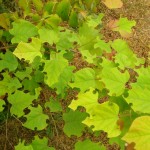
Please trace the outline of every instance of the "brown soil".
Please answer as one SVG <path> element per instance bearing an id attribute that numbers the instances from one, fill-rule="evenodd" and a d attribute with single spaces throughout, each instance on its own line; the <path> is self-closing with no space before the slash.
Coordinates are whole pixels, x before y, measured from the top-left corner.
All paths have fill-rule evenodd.
<path id="1" fill-rule="evenodd" d="M 106 25 L 106 24 L 110 23 L 108 22 L 115 19 L 119 19 L 120 16 L 125 17 L 126 17 L 130 20 L 134 20 L 136 21 L 136 25 L 133 30 L 133 34 L 130 38 L 126 38 L 127 41 L 132 49 L 138 56 L 146 58 L 148 62 L 148 58 L 150 50 L 150 1 L 148 0 L 123 0 L 124 4 L 124 5 L 121 9 L 117 9 L 111 10 L 107 9 L 104 5 L 100 5 L 99 8 L 100 12 L 104 12 L 105 16 L 104 21 L 103 23 L 105 28 L 104 28 L 102 32 L 106 41 L 111 40 L 117 39 L 118 38 L 122 38 L 119 34 L 118 32 L 114 32 L 109 29 Z"/>

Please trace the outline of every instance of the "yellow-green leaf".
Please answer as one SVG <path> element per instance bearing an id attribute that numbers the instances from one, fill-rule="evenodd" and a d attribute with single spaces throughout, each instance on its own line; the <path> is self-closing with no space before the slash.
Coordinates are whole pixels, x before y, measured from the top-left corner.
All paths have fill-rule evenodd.
<path id="1" fill-rule="evenodd" d="M 20 59 L 25 58 L 23 59 L 30 61 L 28 62 L 32 63 L 35 57 L 38 56 L 42 57 L 42 53 L 40 52 L 41 48 L 41 41 L 38 39 L 33 37 L 32 40 L 32 42 L 30 43 L 20 42 L 17 47 L 13 53 L 14 55 Z"/>
<path id="2" fill-rule="evenodd" d="M 85 68 L 83 69 L 82 69 L 78 71 L 74 74 L 75 78 L 74 83 L 71 83 L 70 86 L 73 87 L 80 88 L 80 92 L 81 91 L 83 92 L 91 87 L 93 88 L 96 87 L 96 79 L 94 70 L 90 68 Z"/>
<path id="3" fill-rule="evenodd" d="M 130 143 L 134 142 L 135 144 L 135 149 L 138 150 L 149 150 L 150 148 L 150 116 L 141 116 L 143 117 L 139 117 L 134 120 L 128 132 L 127 133 L 122 139 L 129 143 Z"/>
<path id="4" fill-rule="evenodd" d="M 33 37 L 38 34 L 38 30 L 37 27 L 30 22 L 22 19 L 21 19 L 19 20 L 18 20 L 12 23 L 13 27 L 9 32 L 14 36 L 11 41 L 13 43 L 18 43 L 22 41 L 23 42 L 27 42 L 29 38 Z"/>
<path id="5" fill-rule="evenodd" d="M 41 106 L 37 106 L 39 107 L 29 107 L 30 111 L 30 113 L 24 116 L 28 119 L 27 120 L 23 125 L 23 126 L 32 130 L 35 130 L 33 129 L 37 128 L 37 130 L 44 130 L 42 129 L 46 128 L 47 124 L 46 121 L 48 118 L 49 117 L 45 114 L 44 114 Z"/>
<path id="6" fill-rule="evenodd" d="M 110 9 L 121 8 L 123 5 L 122 1 L 120 0 L 103 0 L 103 3 Z"/>
<path id="7" fill-rule="evenodd" d="M 131 103 L 132 105 L 132 107 L 134 111 L 138 111 L 144 113 L 150 113 L 150 90 L 146 88 L 143 87 L 143 88 L 139 86 L 135 86 L 137 87 L 133 87 L 129 92 L 129 95 L 126 99 L 127 103 Z"/>
<path id="8" fill-rule="evenodd" d="M 68 66 L 68 63 L 66 59 L 62 58 L 58 59 L 60 58 L 56 59 L 43 61 L 45 62 L 44 71 L 44 72 L 48 73 L 47 74 L 45 78 L 45 83 L 50 86 L 51 86 L 58 82 L 59 78 L 61 74 L 65 68 L 66 67 Z"/>
<path id="9" fill-rule="evenodd" d="M 94 95 L 93 90 L 95 89 L 91 88 L 90 91 L 85 92 L 87 93 L 80 93 L 78 94 L 78 98 L 77 100 L 73 100 L 69 106 L 71 109 L 76 110 L 78 106 L 82 106 L 82 107 L 86 108 L 86 112 L 90 114 L 93 110 L 93 107 L 97 106 L 98 104 L 99 106 L 98 99 L 98 93 L 95 93 Z"/>
<path id="10" fill-rule="evenodd" d="M 110 104 L 109 102 L 105 102 L 105 103 L 97 105 L 96 107 L 93 107 L 93 115 L 90 115 L 90 117 L 88 117 L 82 122 L 85 124 L 90 127 L 93 126 L 94 126 L 93 130 L 95 131 L 102 130 L 108 133 L 108 137 L 115 137 L 119 135 L 120 134 L 120 130 L 118 125 L 117 124 L 117 120 L 119 119 L 118 117 L 119 109 L 118 105 L 114 104 Z"/>
<path id="11" fill-rule="evenodd" d="M 129 73 L 127 71 L 123 73 L 122 73 L 116 68 L 112 68 L 110 69 L 106 68 L 102 70 L 102 80 L 104 83 L 106 87 L 109 91 L 110 96 L 111 95 L 115 95 L 118 96 L 122 94 L 123 93 L 125 89 L 125 85 L 128 81 L 130 77 Z"/>

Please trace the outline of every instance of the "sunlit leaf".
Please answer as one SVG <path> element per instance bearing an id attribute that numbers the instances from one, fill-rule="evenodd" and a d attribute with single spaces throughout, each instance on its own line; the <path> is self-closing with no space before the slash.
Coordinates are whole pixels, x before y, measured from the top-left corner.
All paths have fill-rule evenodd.
<path id="1" fill-rule="evenodd" d="M 74 74 L 75 80 L 74 78 L 74 83 L 68 84 L 72 87 L 74 87 L 81 88 L 79 89 L 83 92 L 91 87 L 95 88 L 94 87 L 96 86 L 95 73 L 93 69 L 89 68 L 86 68 L 82 69 L 78 71 Z"/>
<path id="2" fill-rule="evenodd" d="M 20 59 L 24 58 L 24 59 L 29 61 L 31 63 L 33 62 L 34 58 L 38 56 L 42 57 L 41 48 L 41 42 L 38 38 L 34 38 L 33 36 L 32 41 L 33 42 L 29 43 L 20 42 L 17 47 L 13 53 L 14 55 Z"/>
<path id="3" fill-rule="evenodd" d="M 33 24 L 28 21 L 23 20 L 19 20 L 17 21 L 12 23 L 13 27 L 10 31 L 10 33 L 14 36 L 11 41 L 13 43 L 18 43 L 22 41 L 23 42 L 27 42 L 29 38 L 30 38 L 38 34 L 38 30 L 37 29 Z"/>
<path id="4" fill-rule="evenodd" d="M 147 68 L 142 67 L 141 68 L 134 70 L 138 73 L 137 82 L 133 83 L 132 82 L 132 86 L 133 88 L 140 87 L 143 89 L 145 89 L 145 88 L 149 90 L 150 90 L 150 67 L 145 67 Z"/>
<path id="5" fill-rule="evenodd" d="M 109 102 L 105 102 L 105 103 L 100 104 L 93 108 L 93 115 L 90 115 L 90 117 L 88 117 L 82 122 L 85 124 L 90 127 L 93 126 L 93 130 L 95 131 L 102 130 L 108 133 L 108 137 L 115 137 L 119 135 L 120 135 L 120 130 L 118 125 L 117 124 L 119 109 L 119 107 L 115 104 L 109 104 Z"/>
<path id="6" fill-rule="evenodd" d="M 120 69 L 121 67 L 121 69 L 128 68 L 134 68 L 135 66 L 139 66 L 140 64 L 144 64 L 145 60 L 142 58 L 138 58 L 133 52 L 130 48 L 126 41 L 119 39 L 117 39 L 113 41 L 111 45 L 112 47 L 117 53 L 115 57 L 115 62 L 118 63 Z"/>
<path id="7" fill-rule="evenodd" d="M 104 83 L 106 87 L 109 91 L 110 96 L 111 95 L 115 95 L 118 96 L 122 94 L 123 93 L 125 89 L 125 85 L 128 81 L 130 77 L 129 73 L 127 71 L 123 73 L 121 73 L 117 68 L 107 69 L 108 68 L 102 70 L 102 80 Z"/>
<path id="8" fill-rule="evenodd" d="M 87 17 L 87 22 L 90 27 L 94 27 L 94 28 L 101 24 L 102 23 L 102 19 L 104 16 L 105 15 L 101 13 L 98 15 L 91 15 Z"/>
<path id="9" fill-rule="evenodd" d="M 121 8 L 123 5 L 122 1 L 120 0 L 102 0 L 103 3 L 110 9 Z"/>
<path id="10" fill-rule="evenodd" d="M 144 113 L 150 113 L 150 97 L 149 99 L 150 95 L 150 90 L 149 90 L 146 88 L 138 87 L 134 87 L 129 91 L 129 95 L 126 99 L 127 103 L 131 103 L 132 104 L 131 108 L 132 107 L 134 111 L 138 111 Z"/>
<path id="11" fill-rule="evenodd" d="M 139 117 L 134 120 L 129 130 L 126 134 L 122 139 L 129 143 L 130 143 L 134 142 L 135 144 L 135 149 L 138 150 L 148 150 L 150 147 L 150 141 L 149 143 L 150 135 L 150 116 L 141 116 L 143 117 Z"/>
<path id="12" fill-rule="evenodd" d="M 118 31 L 123 37 L 128 37 L 129 35 L 132 31 L 132 27 L 136 25 L 136 22 L 135 21 L 131 21 L 126 18 L 120 18 L 120 19 L 115 21 L 113 26 L 115 26 L 111 29 L 114 31 Z"/>
<path id="13" fill-rule="evenodd" d="M 23 125 L 23 126 L 32 130 L 34 130 L 36 127 L 38 131 L 39 130 L 44 130 L 42 129 L 46 128 L 47 124 L 46 121 L 48 118 L 49 117 L 45 114 L 43 114 L 43 111 L 41 106 L 37 106 L 39 107 L 34 108 L 36 107 L 29 107 L 30 111 L 30 113 L 24 116 L 28 119 L 27 120 Z"/>
<path id="14" fill-rule="evenodd" d="M 63 58 L 61 59 L 47 60 L 45 61 L 44 72 L 48 73 L 47 74 L 47 77 L 46 75 L 45 79 L 46 85 L 47 83 L 50 87 L 51 86 L 56 83 L 57 83 L 61 74 L 65 68 L 67 65 L 68 67 L 68 62 Z"/>
<path id="15" fill-rule="evenodd" d="M 93 110 L 94 107 L 95 109 L 95 106 L 99 105 L 98 102 L 98 93 L 93 93 L 93 89 L 90 89 L 90 91 L 88 91 L 85 93 L 80 93 L 78 94 L 78 98 L 77 100 L 73 100 L 69 106 L 69 108 L 74 109 L 72 110 L 76 110 L 78 106 L 81 106 L 85 108 L 87 113 L 92 114 Z"/>
<path id="16" fill-rule="evenodd" d="M 44 28 L 42 28 L 37 32 L 39 32 L 40 38 L 43 43 L 46 42 L 47 42 L 52 45 L 53 44 L 58 42 L 59 40 L 59 36 L 57 32 L 56 31 Z"/>

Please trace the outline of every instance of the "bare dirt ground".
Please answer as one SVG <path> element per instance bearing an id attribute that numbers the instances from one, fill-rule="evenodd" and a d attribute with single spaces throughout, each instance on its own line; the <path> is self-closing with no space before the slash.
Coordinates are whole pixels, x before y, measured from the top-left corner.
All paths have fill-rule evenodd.
<path id="1" fill-rule="evenodd" d="M 134 52 L 138 54 L 138 56 L 144 57 L 148 59 L 148 57 L 150 50 L 150 1 L 148 0 L 123 0 L 124 4 L 122 8 L 113 10 L 106 9 L 106 7 L 102 5 L 101 7 L 100 5 L 100 10 L 101 12 L 105 12 L 105 15 L 104 24 L 108 24 L 110 20 L 117 19 L 121 16 L 120 15 L 123 17 L 127 17 L 130 20 L 135 20 L 136 22 L 136 26 L 134 27 L 133 34 L 131 37 L 126 39 Z M 105 40 L 112 40 L 116 38 L 121 38 L 121 36 L 115 32 L 111 31 L 108 27 L 105 27 L 103 31 L 103 33 L 105 36 Z"/>

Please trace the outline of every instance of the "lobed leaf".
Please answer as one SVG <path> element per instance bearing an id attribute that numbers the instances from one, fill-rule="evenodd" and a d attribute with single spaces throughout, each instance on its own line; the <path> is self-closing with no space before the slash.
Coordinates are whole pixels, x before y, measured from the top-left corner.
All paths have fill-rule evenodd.
<path id="1" fill-rule="evenodd" d="M 71 137 L 70 136 L 72 135 L 81 136 L 82 132 L 84 129 L 85 125 L 81 123 L 83 122 L 82 121 L 86 118 L 87 114 L 85 112 L 73 111 L 69 111 L 68 113 L 64 113 L 63 116 L 63 120 L 65 121 L 65 125 L 63 129 L 63 130 L 67 136 Z"/>
<path id="2" fill-rule="evenodd" d="M 33 62 L 34 58 L 38 56 L 42 57 L 42 54 L 40 50 L 41 50 L 41 42 L 38 38 L 34 38 L 33 36 L 32 41 L 33 42 L 29 43 L 20 42 L 17 47 L 13 53 L 13 54 L 21 60 L 22 58 L 29 61 L 31 63 Z"/>
<path id="3" fill-rule="evenodd" d="M 128 81 L 130 77 L 129 73 L 126 71 L 123 73 L 121 73 L 117 68 L 113 68 L 109 69 L 105 68 L 102 71 L 102 80 L 104 83 L 106 87 L 109 91 L 109 95 L 113 96 L 114 95 L 119 96 L 124 93 L 125 87 L 125 85 Z"/>
<path id="4" fill-rule="evenodd" d="M 108 137 L 110 138 L 111 137 L 115 137 L 119 135 L 121 134 L 119 133 L 121 133 L 119 128 L 117 124 L 117 120 L 119 119 L 118 117 L 119 109 L 118 105 L 114 104 L 110 104 L 109 102 L 105 102 L 105 103 L 100 104 L 93 108 L 93 112 L 91 116 L 90 114 L 90 117 L 88 117 L 82 122 L 85 124 L 90 127 L 93 126 L 93 131 L 97 131 L 102 130 L 108 133 Z"/>
<path id="5" fill-rule="evenodd" d="M 97 87 L 96 86 L 96 79 L 94 70 L 90 68 L 86 68 L 82 69 L 78 71 L 74 74 L 74 82 L 69 84 L 71 87 L 75 87 L 80 88 L 80 91 L 83 92 L 86 90 L 87 90 L 92 87 L 93 88 Z"/>
<path id="6" fill-rule="evenodd" d="M 14 36 L 11 41 L 12 43 L 27 42 L 29 38 L 30 38 L 37 35 L 38 34 L 38 30 L 37 29 L 33 24 L 28 21 L 20 19 L 20 20 L 17 21 L 12 23 L 13 27 L 11 30 L 8 31 Z"/>
<path id="7" fill-rule="evenodd" d="M 46 121 L 48 118 L 48 116 L 44 114 L 43 113 L 42 107 L 40 106 L 36 107 L 38 108 L 33 107 L 29 107 L 30 111 L 30 113 L 24 116 L 28 119 L 27 120 L 23 125 L 23 126 L 32 130 L 34 130 L 36 128 L 38 130 L 44 130 L 42 129 L 46 128 L 47 124 Z"/>
<path id="8" fill-rule="evenodd" d="M 149 143 L 150 135 L 150 116 L 143 116 L 136 118 L 133 122 L 129 130 L 126 134 L 122 139 L 129 143 L 130 143 L 134 142 L 135 144 L 135 149 L 138 150 L 148 150 L 150 147 L 150 141 Z"/>

